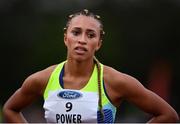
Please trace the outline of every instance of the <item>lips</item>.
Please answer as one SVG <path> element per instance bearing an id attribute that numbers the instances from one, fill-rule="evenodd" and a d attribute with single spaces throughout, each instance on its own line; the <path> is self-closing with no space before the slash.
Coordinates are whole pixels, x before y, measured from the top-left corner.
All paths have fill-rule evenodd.
<path id="1" fill-rule="evenodd" d="M 88 50 L 84 47 L 78 46 L 76 47 L 75 48 L 75 52 L 78 54 L 83 54 Z"/>

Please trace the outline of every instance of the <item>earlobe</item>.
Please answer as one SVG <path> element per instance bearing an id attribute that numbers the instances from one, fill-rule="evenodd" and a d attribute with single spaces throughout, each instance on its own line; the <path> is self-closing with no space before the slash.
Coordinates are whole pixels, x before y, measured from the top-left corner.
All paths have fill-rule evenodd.
<path id="1" fill-rule="evenodd" d="M 67 47 L 67 36 L 64 32 L 64 42 Z"/>
<path id="2" fill-rule="evenodd" d="M 96 46 L 96 50 L 97 52 L 100 48 L 102 44 L 102 41 L 99 41 L 98 44 L 97 48 Z"/>

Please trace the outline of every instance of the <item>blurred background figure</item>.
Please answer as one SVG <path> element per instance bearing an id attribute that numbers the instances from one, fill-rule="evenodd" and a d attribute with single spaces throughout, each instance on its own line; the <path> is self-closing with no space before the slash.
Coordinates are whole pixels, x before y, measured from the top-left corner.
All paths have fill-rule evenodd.
<path id="1" fill-rule="evenodd" d="M 154 57 L 154 59 L 150 65 L 149 67 L 149 71 L 147 74 L 147 88 L 151 90 L 157 94 L 166 101 L 173 106 L 176 110 L 180 107 L 177 106 L 179 97 L 178 92 L 179 91 L 175 91 L 179 88 L 179 85 L 176 84 L 178 74 L 176 74 L 174 73 L 178 71 L 174 71 L 179 69 L 178 68 L 175 64 L 174 65 L 172 59 L 167 58 L 163 57 L 159 57 L 159 58 Z"/>
<path id="2" fill-rule="evenodd" d="M 160 59 L 155 59 L 151 66 L 150 65 L 150 69 L 148 79 L 148 88 L 157 94 L 169 103 L 170 102 L 170 98 L 172 94 L 171 95 L 172 85 L 173 71 L 171 62 L 169 60 L 165 59 L 158 58 Z"/>

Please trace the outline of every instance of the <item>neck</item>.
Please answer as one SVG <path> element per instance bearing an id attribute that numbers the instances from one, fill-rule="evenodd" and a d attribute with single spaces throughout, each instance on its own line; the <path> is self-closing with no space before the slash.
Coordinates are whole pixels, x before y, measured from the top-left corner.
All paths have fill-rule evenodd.
<path id="1" fill-rule="evenodd" d="M 94 63 L 93 59 L 85 61 L 78 61 L 70 59 L 68 59 L 66 64 L 65 65 L 65 73 L 68 75 L 80 77 L 78 76 L 86 76 L 92 73 L 92 72 L 94 68 Z"/>

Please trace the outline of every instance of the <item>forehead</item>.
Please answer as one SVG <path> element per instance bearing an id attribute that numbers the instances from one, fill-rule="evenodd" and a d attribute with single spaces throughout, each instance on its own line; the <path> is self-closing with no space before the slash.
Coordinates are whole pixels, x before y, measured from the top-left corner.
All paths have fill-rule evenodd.
<path id="1" fill-rule="evenodd" d="M 70 29 L 71 28 L 75 27 L 88 29 L 95 30 L 99 30 L 100 29 L 100 25 L 99 21 L 93 18 L 93 17 L 81 15 L 78 15 L 73 18 L 72 19 L 69 24 Z"/>

